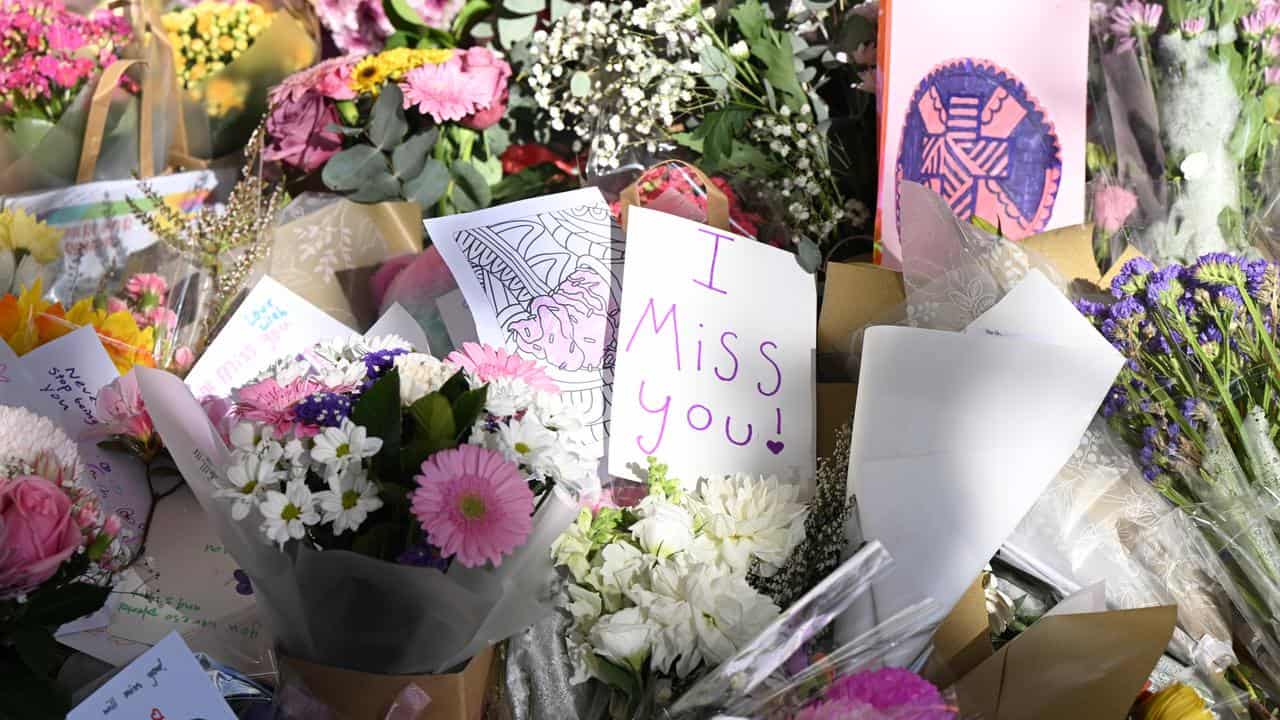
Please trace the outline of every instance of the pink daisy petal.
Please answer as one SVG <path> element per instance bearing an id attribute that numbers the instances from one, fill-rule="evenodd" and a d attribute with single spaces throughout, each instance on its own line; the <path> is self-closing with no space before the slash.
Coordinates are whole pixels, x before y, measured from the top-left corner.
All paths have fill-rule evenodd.
<path id="1" fill-rule="evenodd" d="M 461 349 L 450 354 L 446 360 L 475 375 L 479 381 L 486 383 L 496 379 L 509 378 L 522 380 L 533 389 L 549 392 L 559 392 L 558 386 L 546 373 L 542 366 L 537 362 L 509 353 L 503 349 L 475 343 L 464 343 Z"/>
<path id="2" fill-rule="evenodd" d="M 282 387 L 273 377 L 242 387 L 236 394 L 236 414 L 243 419 L 272 425 L 279 436 L 284 436 L 295 432 L 302 437 L 317 434 L 319 429 L 298 424 L 295 407 L 298 402 L 315 393 L 328 390 L 324 385 L 310 378 L 300 378 Z"/>
<path id="3" fill-rule="evenodd" d="M 525 478 L 516 465 L 494 451 L 471 445 L 463 445 L 457 448 L 438 452 L 421 465 L 422 474 L 415 477 L 419 487 L 412 494 L 412 510 L 432 544 L 440 548 L 443 557 L 455 557 L 464 567 L 475 567 L 489 562 L 496 566 L 524 542 L 532 530 L 533 496 Z"/>
<path id="4" fill-rule="evenodd" d="M 470 82 L 458 63 L 429 64 L 410 70 L 400 87 L 404 95 L 404 105 L 406 109 L 416 106 L 420 113 L 431 116 L 437 123 L 460 120 L 476 111 L 480 103 L 487 100 L 484 89 Z"/>

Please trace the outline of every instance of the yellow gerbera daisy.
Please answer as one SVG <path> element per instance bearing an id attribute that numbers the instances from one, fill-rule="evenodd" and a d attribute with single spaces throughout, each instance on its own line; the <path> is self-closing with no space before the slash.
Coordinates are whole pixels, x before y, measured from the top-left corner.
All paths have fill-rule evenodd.
<path id="1" fill-rule="evenodd" d="M 385 61 L 376 54 L 365 58 L 358 63 L 353 70 L 350 82 L 351 89 L 357 93 L 377 95 L 390 74 L 390 69 Z"/>
<path id="2" fill-rule="evenodd" d="M 12 250 L 24 250 L 31 254 L 36 261 L 43 264 L 53 262 L 60 254 L 60 244 L 63 232 L 40 221 L 34 216 L 19 208 L 12 208 L 0 212 L 0 248 Z"/>

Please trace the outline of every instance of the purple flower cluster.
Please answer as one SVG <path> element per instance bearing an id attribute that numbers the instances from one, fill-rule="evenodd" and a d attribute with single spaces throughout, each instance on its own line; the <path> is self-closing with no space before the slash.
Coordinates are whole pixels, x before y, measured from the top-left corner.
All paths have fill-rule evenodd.
<path id="1" fill-rule="evenodd" d="M 1127 359 L 1103 405 L 1102 414 L 1114 421 L 1137 449 L 1145 478 L 1163 485 L 1196 469 L 1204 448 L 1202 435 L 1211 416 L 1219 416 L 1223 428 L 1229 431 L 1244 407 L 1260 405 L 1271 415 L 1280 409 L 1280 392 L 1276 371 L 1280 366 L 1273 320 L 1279 298 L 1277 265 L 1220 252 L 1201 256 L 1192 266 L 1173 264 L 1160 268 L 1142 257 L 1126 263 L 1111 285 L 1112 303 L 1078 300 L 1077 307 Z"/>

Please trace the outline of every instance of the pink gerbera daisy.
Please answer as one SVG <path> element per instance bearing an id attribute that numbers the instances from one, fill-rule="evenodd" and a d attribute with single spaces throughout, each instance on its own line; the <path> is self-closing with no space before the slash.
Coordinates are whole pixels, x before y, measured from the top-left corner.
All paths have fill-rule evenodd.
<path id="1" fill-rule="evenodd" d="M 412 510 L 432 544 L 440 548 L 443 557 L 455 556 L 464 567 L 476 567 L 487 561 L 499 566 L 504 555 L 510 554 L 525 541 L 532 529 L 533 497 L 525 478 L 515 464 L 505 459 L 500 453 L 472 445 L 463 445 L 457 448 L 438 452 L 421 465 L 422 474 L 415 477 L 419 487 L 411 494 Z"/>
<path id="2" fill-rule="evenodd" d="M 430 116 L 438 123 L 460 120 L 476 111 L 480 103 L 489 100 L 484 89 L 469 81 L 458 63 L 432 64 L 428 63 L 408 72 L 400 86 L 404 96 L 404 107 L 408 109 L 416 105 L 419 112 Z"/>
<path id="3" fill-rule="evenodd" d="M 522 380 L 533 389 L 551 392 L 558 392 L 559 388 L 538 363 L 507 352 L 503 349 L 475 343 L 464 343 L 461 349 L 450 354 L 447 360 L 472 374 L 482 383 L 487 383 L 497 379 L 509 378 Z"/>
<path id="4" fill-rule="evenodd" d="M 310 378 L 299 378 L 282 387 L 273 377 L 242 387 L 236 394 L 236 414 L 243 419 L 272 425 L 279 436 L 284 436 L 297 430 L 299 435 L 310 436 L 318 433 L 319 429 L 297 424 L 296 405 L 303 399 L 318 392 L 328 390 L 324 385 Z"/>

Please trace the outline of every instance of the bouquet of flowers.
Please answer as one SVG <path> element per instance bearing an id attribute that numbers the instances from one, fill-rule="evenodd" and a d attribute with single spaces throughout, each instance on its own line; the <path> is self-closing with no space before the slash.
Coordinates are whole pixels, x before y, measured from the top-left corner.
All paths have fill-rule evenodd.
<path id="1" fill-rule="evenodd" d="M 710 174 L 728 174 L 772 188 L 779 198 L 785 225 L 793 229 L 786 245 L 797 248 L 807 267 L 816 268 L 835 243 L 837 226 L 846 214 L 833 169 L 834 159 L 825 134 L 826 109 L 816 92 L 825 47 L 809 45 L 802 35 L 806 14 L 777 18 L 758 0 L 734 4 L 726 13 L 700 3 L 663 0 L 649 3 L 600 3 L 573 5 L 547 29 L 533 32 L 529 62 L 523 73 L 543 125 L 568 136 L 573 151 L 590 150 L 589 171 L 606 172 L 659 153 L 685 152 L 691 162 Z"/>
<path id="2" fill-rule="evenodd" d="M 740 475 L 704 479 L 689 489 L 667 474 L 667 467 L 650 458 L 647 495 L 634 507 L 603 506 L 595 511 L 583 510 L 574 524 L 551 546 L 557 565 L 566 568 L 571 580 L 564 604 L 575 621 L 568 642 L 577 684 L 594 678 L 614 688 L 617 707 L 641 708 L 670 695 L 672 682 L 683 683 L 734 655 L 778 617 L 780 610 L 772 598 L 753 586 L 753 579 L 775 575 L 804 537 L 805 505 L 798 501 L 798 488 L 781 483 L 775 478 L 756 478 Z"/>
<path id="3" fill-rule="evenodd" d="M 351 55 L 330 60 L 290 77 L 272 92 L 264 159 L 281 162 L 293 176 L 318 171 L 326 187 L 361 203 L 403 199 L 417 202 L 427 214 L 441 215 L 487 207 L 503 174 L 500 155 L 507 145 L 494 127 L 505 111 L 511 69 L 507 62 L 486 47 L 465 49 L 398 47 L 367 55 Z"/>
<path id="4" fill-rule="evenodd" d="M 104 514 L 98 497 L 83 481 L 84 469 L 75 443 L 48 419 L 20 407 L 0 406 L 0 541 L 0 703 L 5 715 L 39 720 L 65 717 L 71 699 L 53 683 L 53 675 L 65 654 L 52 636 L 57 627 L 101 609 L 127 554 L 120 542 L 121 521 L 117 516 Z"/>
<path id="5" fill-rule="evenodd" d="M 380 51 L 397 29 L 385 10 L 383 0 L 317 0 L 314 4 L 316 13 L 338 50 L 344 53 L 368 54 Z M 442 31 L 447 30 L 463 8 L 464 0 L 408 0 L 404 5 L 417 14 L 425 26 Z"/>
<path id="6" fill-rule="evenodd" d="M 1174 264 L 1159 268 L 1143 257 L 1128 262 L 1112 283 L 1113 303 L 1080 300 L 1079 307 L 1128 359 L 1102 409 L 1138 453 L 1144 476 L 1158 491 L 1196 520 L 1207 541 L 1203 545 L 1240 614 L 1249 620 L 1258 640 L 1249 649 L 1273 678 L 1280 678 L 1280 543 L 1270 522 L 1280 499 L 1280 454 L 1273 437 L 1280 409 L 1280 354 L 1274 319 L 1280 304 L 1280 270 L 1270 262 L 1219 253 L 1202 256 L 1191 266 Z"/>
<path id="7" fill-rule="evenodd" d="M 0 80 L 0 127 L 15 132 L 19 148 L 34 148 L 54 124 L 92 76 L 116 60 L 119 49 L 130 42 L 133 32 L 127 19 L 106 10 L 100 10 L 87 17 L 68 10 L 62 0 L 3 0 L 0 4 Z"/>
<path id="8" fill-rule="evenodd" d="M 1270 0 L 1224 2 L 1123 0 L 1113 4 L 1095 3 L 1094 28 L 1101 51 L 1101 94 L 1093 108 L 1104 131 L 1094 136 L 1088 160 L 1095 181 L 1094 212 L 1106 241 L 1122 229 L 1146 253 L 1161 260 L 1189 261 L 1206 252 L 1241 251 L 1260 241 L 1271 224 L 1270 215 L 1276 196 L 1272 158 L 1280 136 L 1276 123 L 1280 109 L 1280 5 Z"/>
<path id="9" fill-rule="evenodd" d="M 578 499 L 598 491 L 598 454 L 576 408 L 564 404 L 556 387 L 538 366 L 492 348 L 469 344 L 443 361 L 414 351 L 395 335 L 329 341 L 273 363 L 256 381 L 205 403 L 215 424 L 209 426 L 189 392 L 172 376 L 151 372 L 138 375 L 149 416 L 230 550 L 254 583 L 260 609 L 289 656 L 326 665 L 384 674 L 443 672 L 552 611 L 548 601 L 553 573 L 547 549 L 576 513 Z"/>

